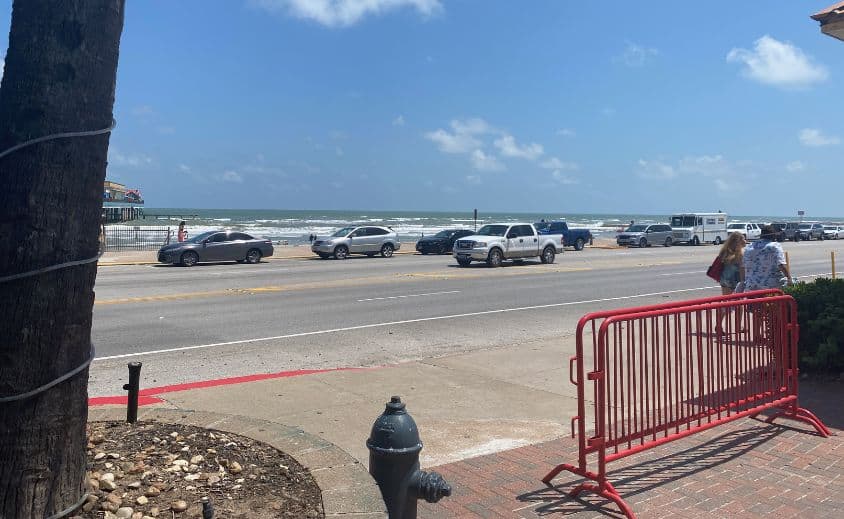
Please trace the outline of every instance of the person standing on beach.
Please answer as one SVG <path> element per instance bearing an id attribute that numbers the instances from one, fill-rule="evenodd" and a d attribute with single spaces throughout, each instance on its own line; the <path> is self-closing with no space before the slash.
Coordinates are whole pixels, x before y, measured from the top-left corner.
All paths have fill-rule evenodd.
<path id="1" fill-rule="evenodd" d="M 188 235 L 187 231 L 185 227 L 186 223 L 185 221 L 181 221 L 178 228 L 177 238 L 178 242 L 183 242 L 187 240 Z"/>
<path id="2" fill-rule="evenodd" d="M 773 240 L 777 234 L 771 225 L 762 226 L 760 239 L 750 244 L 745 248 L 741 270 L 740 280 L 743 284 L 743 291 L 781 288 L 785 285 L 792 285 L 791 276 L 786 261 L 782 245 Z"/>

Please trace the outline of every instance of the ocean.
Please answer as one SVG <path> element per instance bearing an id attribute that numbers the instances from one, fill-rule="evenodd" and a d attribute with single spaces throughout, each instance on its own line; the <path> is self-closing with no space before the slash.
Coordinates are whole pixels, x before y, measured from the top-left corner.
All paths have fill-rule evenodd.
<path id="1" fill-rule="evenodd" d="M 187 208 L 144 208 L 144 218 L 120 225 L 128 227 L 170 227 L 175 230 L 181 220 L 185 220 L 189 234 L 193 236 L 206 231 L 224 229 L 242 231 L 257 237 L 286 242 L 292 245 L 307 243 L 310 234 L 324 236 L 343 226 L 359 224 L 385 225 L 393 228 L 401 238 L 411 241 L 447 228 L 474 228 L 475 222 L 472 212 L 367 211 L 309 210 L 191 209 Z M 478 212 L 477 226 L 490 222 L 497 222 L 553 220 L 565 219 L 571 228 L 589 228 L 596 237 L 614 238 L 618 229 L 632 220 L 638 223 L 668 223 L 671 215 L 637 214 L 583 214 Z M 774 216 L 730 216 L 730 221 L 749 221 L 760 222 L 797 219 Z"/>

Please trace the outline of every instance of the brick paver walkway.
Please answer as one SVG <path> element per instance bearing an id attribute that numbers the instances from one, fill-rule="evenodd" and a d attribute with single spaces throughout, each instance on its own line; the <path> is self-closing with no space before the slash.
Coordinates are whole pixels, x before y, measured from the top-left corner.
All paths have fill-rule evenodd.
<path id="1" fill-rule="evenodd" d="M 844 517 L 844 388 L 842 383 L 803 385 L 800 404 L 816 413 L 835 434 L 829 438 L 822 438 L 804 424 L 781 419 L 771 425 L 755 419 L 744 419 L 711 429 L 609 464 L 610 480 L 640 519 L 659 518 L 827 518 Z M 547 488 L 540 480 L 551 468 L 562 462 L 576 464 L 577 447 L 574 438 L 556 440 L 436 467 L 454 487 L 454 495 L 434 505 L 420 503 L 419 518 L 526 518 L 562 516 L 581 518 L 623 517 L 615 505 L 593 494 L 584 492 L 575 500 L 565 493 L 582 479 L 565 471 L 556 478 L 554 489 Z"/>

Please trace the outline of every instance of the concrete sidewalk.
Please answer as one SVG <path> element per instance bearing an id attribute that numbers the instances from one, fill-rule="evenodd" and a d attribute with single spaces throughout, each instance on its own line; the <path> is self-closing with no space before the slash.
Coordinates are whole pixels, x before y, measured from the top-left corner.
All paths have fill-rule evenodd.
<path id="1" fill-rule="evenodd" d="M 579 479 L 565 472 L 557 478 L 561 491 L 547 490 L 539 479 L 557 463 L 576 461 L 576 444 L 569 436 L 569 420 L 576 412 L 575 388 L 569 383 L 567 360 L 574 350 L 574 337 L 561 338 L 376 368 L 264 375 L 253 381 L 234 380 L 149 390 L 146 399 L 154 407 L 246 417 L 296 427 L 334 444 L 367 466 L 368 454 L 364 444 L 374 420 L 392 395 L 400 395 L 418 424 L 424 447 L 421 457 L 424 470 L 437 466 L 455 487 L 455 496 L 437 505 L 424 506 L 419 517 L 537 517 L 548 513 L 581 517 L 618 517 L 616 507 L 587 494 L 574 501 L 561 493 Z M 785 517 L 831 517 L 844 511 L 844 442 L 841 434 L 825 439 L 807 432 L 804 425 L 783 420 L 774 426 L 748 418 L 615 462 L 610 468 L 622 494 L 642 517 L 755 517 L 774 512 Z M 820 415 L 835 432 L 842 427 L 839 400 L 844 384 L 805 385 L 801 404 Z"/>

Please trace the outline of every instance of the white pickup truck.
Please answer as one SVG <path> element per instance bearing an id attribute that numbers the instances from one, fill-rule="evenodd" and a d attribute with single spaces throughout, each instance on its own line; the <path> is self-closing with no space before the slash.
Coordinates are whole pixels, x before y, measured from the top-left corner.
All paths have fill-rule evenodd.
<path id="1" fill-rule="evenodd" d="M 473 235 L 461 238 L 456 241 L 453 250 L 453 255 L 460 266 L 466 267 L 473 261 L 485 261 L 489 267 L 499 267 L 504 260 L 519 261 L 528 258 L 539 257 L 542 263 L 554 263 L 555 255 L 563 251 L 563 236 L 554 234 L 544 235 L 538 233 L 532 224 L 524 223 L 501 223 L 484 225 Z"/>

